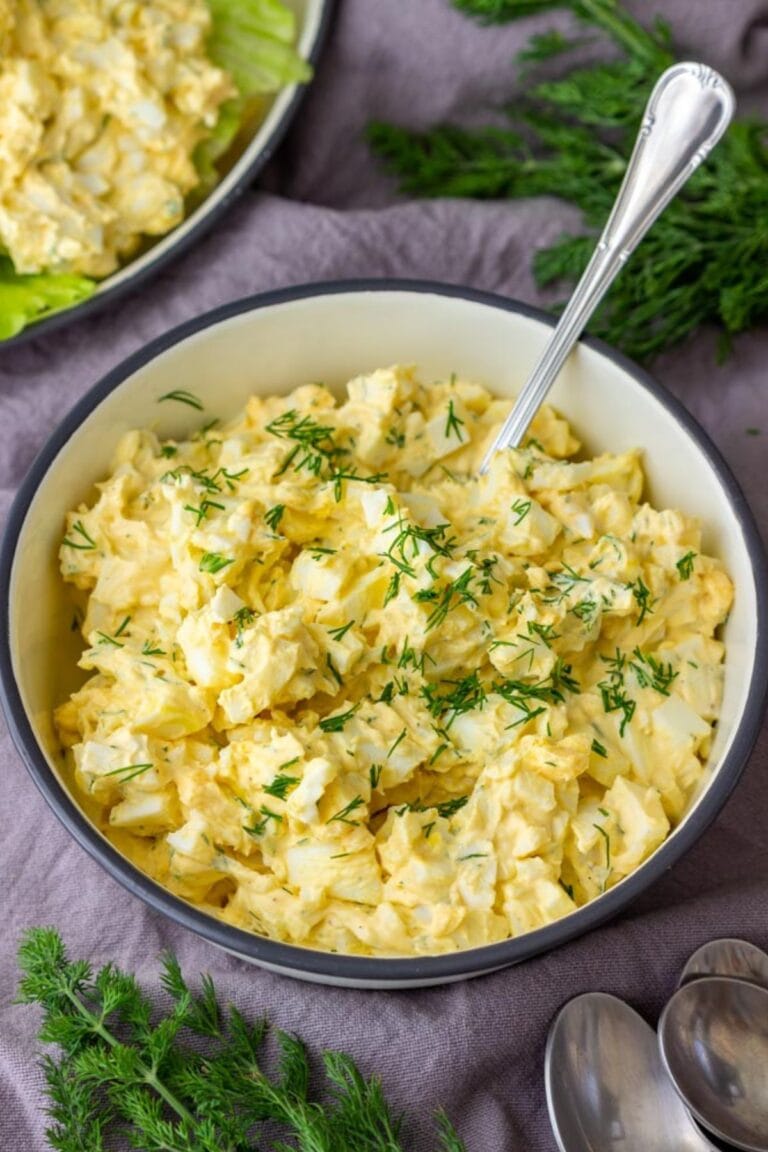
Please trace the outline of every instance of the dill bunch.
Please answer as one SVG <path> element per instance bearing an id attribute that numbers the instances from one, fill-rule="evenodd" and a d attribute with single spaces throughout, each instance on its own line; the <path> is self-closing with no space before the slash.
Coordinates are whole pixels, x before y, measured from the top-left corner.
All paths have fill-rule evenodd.
<path id="1" fill-rule="evenodd" d="M 453 0 L 456 7 L 482 23 L 498 23 L 558 9 L 569 11 L 580 25 L 601 33 L 613 44 L 613 60 L 578 67 L 568 55 L 583 42 L 555 30 L 534 35 L 518 58 L 525 70 L 526 92 L 507 111 L 508 125 L 468 129 L 444 124 L 420 134 L 390 123 L 374 122 L 367 127 L 370 145 L 407 194 L 428 197 L 520 198 L 552 195 L 575 204 L 582 212 L 587 234 L 564 236 L 534 255 L 533 270 L 539 286 L 573 286 L 586 265 L 618 191 L 648 96 L 659 74 L 676 60 L 668 27 L 659 19 L 648 29 L 632 18 L 616 0 Z M 658 221 L 632 257 L 630 272 L 617 278 L 589 329 L 639 360 L 648 360 L 707 322 L 719 326 L 723 355 L 735 335 L 768 317 L 768 154 L 765 122 L 739 119 Z M 566 66 L 558 79 L 532 83 L 530 69 L 557 56 Z"/>
<path id="2" fill-rule="evenodd" d="M 273 1075 L 264 1069 L 263 1050 L 268 1028 L 265 1019 L 250 1025 L 235 1007 L 221 1008 L 211 978 L 204 976 L 199 994 L 191 992 L 173 955 L 164 955 L 161 982 L 171 1006 L 162 1016 L 134 979 L 110 963 L 94 974 L 86 961 L 69 961 L 60 935 L 53 928 L 34 928 L 26 933 L 19 950 L 20 980 L 18 1002 L 40 1005 L 45 1013 L 39 1039 L 60 1048 L 58 1061 L 47 1054 L 43 1059 L 52 1125 L 46 1130 L 50 1146 L 60 1152 L 107 1152 L 119 1139 L 144 1152 L 247 1152 L 272 1149 L 276 1152 L 402 1152 L 400 1120 L 392 1116 L 377 1077 L 365 1079 L 349 1056 L 336 1051 L 323 1053 L 324 1085 L 318 1101 L 310 1092 L 310 1065 L 304 1044 L 292 1034 L 276 1031 L 278 1057 Z M 464 1146 L 443 1113 L 437 1115 L 439 1152 L 465 1152 Z"/>

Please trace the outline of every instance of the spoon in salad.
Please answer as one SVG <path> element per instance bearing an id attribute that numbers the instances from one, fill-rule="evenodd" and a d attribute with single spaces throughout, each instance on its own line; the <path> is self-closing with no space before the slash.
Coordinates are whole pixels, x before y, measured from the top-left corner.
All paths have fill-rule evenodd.
<path id="1" fill-rule="evenodd" d="M 661 1060 L 683 1104 L 714 1136 L 749 1152 L 768 1152 L 768 988 L 729 976 L 694 979 L 680 987 L 666 1006 L 659 1023 L 659 1044 Z"/>
<path id="2" fill-rule="evenodd" d="M 720 75 L 702 63 L 678 63 L 662 73 L 651 94 L 618 196 L 592 257 L 531 374 L 481 464 L 480 474 L 485 474 L 496 451 L 519 445 L 530 423 L 592 315 L 625 262 L 657 218 L 717 143 L 732 118 L 735 102 L 731 88 Z"/>
<path id="3" fill-rule="evenodd" d="M 545 1058 L 545 1083 L 550 1118 L 560 1152 L 716 1152 L 716 1148 L 697 1127 L 663 1069 L 655 1031 L 623 1001 L 604 993 L 590 993 L 573 998 L 561 1011 L 550 1030 Z"/>

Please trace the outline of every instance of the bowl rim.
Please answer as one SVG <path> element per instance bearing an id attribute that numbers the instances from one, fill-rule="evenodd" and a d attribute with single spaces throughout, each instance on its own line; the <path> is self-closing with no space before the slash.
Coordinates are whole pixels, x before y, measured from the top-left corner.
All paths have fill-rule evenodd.
<path id="1" fill-rule="evenodd" d="M 122 856 L 96 828 L 51 771 L 25 711 L 13 671 L 10 642 L 10 581 L 18 541 L 31 503 L 51 464 L 83 421 L 124 381 L 163 352 L 209 327 L 245 313 L 317 297 L 367 293 L 414 293 L 454 298 L 524 316 L 552 328 L 556 320 L 542 310 L 491 292 L 426 280 L 383 278 L 312 282 L 253 295 L 220 306 L 172 328 L 123 360 L 90 388 L 62 420 L 34 460 L 13 501 L 0 547 L 0 698 L 14 744 L 39 791 L 76 841 L 134 896 L 205 939 L 245 959 L 306 979 L 384 987 L 470 978 L 524 960 L 572 940 L 616 915 L 666 872 L 706 830 L 732 793 L 757 739 L 768 694 L 768 563 L 759 531 L 744 494 L 717 448 L 683 405 L 639 366 L 597 338 L 585 337 L 581 342 L 628 373 L 681 424 L 702 452 L 724 490 L 744 538 L 756 583 L 756 655 L 744 709 L 717 775 L 684 823 L 636 870 L 609 891 L 560 920 L 517 937 L 471 949 L 425 957 L 374 957 L 328 952 L 266 938 L 218 920 L 166 890 Z"/>
<path id="2" fill-rule="evenodd" d="M 225 194 L 216 197 L 217 184 L 194 210 L 200 217 L 158 254 L 131 273 L 130 268 L 135 259 L 129 260 L 107 278 L 119 277 L 115 283 L 101 290 L 99 280 L 94 294 L 81 302 L 61 309 L 40 320 L 31 322 L 15 335 L 0 342 L 1 351 L 25 344 L 96 314 L 109 304 L 117 302 L 188 251 L 219 222 L 271 160 L 289 130 L 315 78 L 313 74 L 308 81 L 289 84 L 274 94 L 275 98 L 283 91 L 293 89 L 290 97 L 278 119 L 258 150 Z M 313 38 L 302 58 L 315 70 L 328 37 L 337 0 L 318 0 L 320 7 Z M 260 130 L 260 124 L 242 153 L 254 145 Z M 174 230 L 156 239 L 158 245 L 174 235 Z M 179 227 L 190 217 L 185 216 Z M 151 253 L 153 245 L 146 252 Z"/>

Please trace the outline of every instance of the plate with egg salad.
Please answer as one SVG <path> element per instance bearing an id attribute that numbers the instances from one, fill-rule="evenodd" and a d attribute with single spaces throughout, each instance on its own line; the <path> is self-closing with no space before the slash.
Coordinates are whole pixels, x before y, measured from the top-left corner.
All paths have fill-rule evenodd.
<path id="1" fill-rule="evenodd" d="M 309 80 L 312 70 L 296 49 L 298 22 L 293 9 L 275 0 L 0 0 L 0 339 L 10 339 L 32 323 L 86 301 L 157 240 L 173 231 L 205 201 L 247 146 L 280 89 Z"/>
<path id="2" fill-rule="evenodd" d="M 80 804 L 126 858 L 173 893 L 215 917 L 263 936 L 320 950 L 380 957 L 439 955 L 519 936 L 566 916 L 629 876 L 669 836 L 701 782 L 721 703 L 724 652 L 716 633 L 728 614 L 734 589 L 720 562 L 702 552 L 698 524 L 683 513 L 646 504 L 641 451 L 586 457 L 564 418 L 542 407 L 522 448 L 498 453 L 487 476 L 477 478 L 479 464 L 509 405 L 469 379 L 422 380 L 414 367 L 391 367 L 350 380 L 341 403 L 320 384 L 300 386 L 290 396 L 253 397 L 234 421 L 206 423 L 189 441 L 159 441 L 151 430 L 124 435 L 96 500 L 70 512 L 60 551 L 61 576 L 71 585 L 85 646 L 79 663 L 88 678 L 54 714 Z M 197 406 L 196 396 L 179 390 L 168 401 Z"/>

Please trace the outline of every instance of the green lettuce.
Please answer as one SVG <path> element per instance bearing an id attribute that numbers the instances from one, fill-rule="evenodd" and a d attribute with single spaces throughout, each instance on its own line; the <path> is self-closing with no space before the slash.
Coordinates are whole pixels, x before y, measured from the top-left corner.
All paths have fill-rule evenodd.
<path id="1" fill-rule="evenodd" d="M 30 323 L 77 304 L 91 296 L 96 288 L 95 282 L 89 278 L 68 274 L 20 274 L 16 272 L 11 260 L 6 256 L 0 256 L 0 340 L 6 340 L 16 335 Z"/>
<path id="2" fill-rule="evenodd" d="M 294 14 L 279 0 L 207 0 L 212 16 L 212 30 L 208 40 L 208 52 L 214 63 L 231 75 L 239 95 L 222 106 L 217 123 L 210 136 L 197 147 L 194 160 L 202 182 L 199 191 L 205 195 L 220 177 L 215 165 L 227 153 L 241 128 L 258 105 L 259 99 L 276 92 L 288 84 L 305 82 L 311 77 L 312 69 L 295 51 L 296 23 Z"/>

